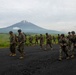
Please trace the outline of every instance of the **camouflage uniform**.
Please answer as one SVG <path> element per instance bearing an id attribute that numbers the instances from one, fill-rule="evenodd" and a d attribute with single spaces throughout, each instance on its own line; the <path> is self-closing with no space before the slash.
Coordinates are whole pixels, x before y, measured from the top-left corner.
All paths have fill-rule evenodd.
<path id="1" fill-rule="evenodd" d="M 24 33 L 25 37 L 25 44 L 27 41 L 27 35 L 25 34 Z"/>
<path id="2" fill-rule="evenodd" d="M 67 47 L 67 40 L 64 36 L 64 34 L 61 34 L 61 36 L 59 42 L 60 46 L 59 55 L 59 60 L 62 60 L 62 53 L 63 51 L 66 55 L 66 59 L 70 59 L 69 58 Z"/>
<path id="3" fill-rule="evenodd" d="M 70 55 L 71 50 L 72 46 L 72 37 L 71 32 L 68 32 L 67 41 L 68 39 L 68 47 L 67 47 L 69 55 Z"/>
<path id="4" fill-rule="evenodd" d="M 39 39 L 37 34 L 35 37 L 35 45 L 38 44 L 38 39 Z"/>
<path id="5" fill-rule="evenodd" d="M 59 43 L 60 37 L 59 33 L 57 39 L 58 39 L 58 43 Z"/>
<path id="6" fill-rule="evenodd" d="M 10 36 L 10 49 L 11 53 L 10 56 L 15 56 L 16 54 L 16 43 L 15 36 L 12 31 L 9 32 Z"/>
<path id="7" fill-rule="evenodd" d="M 56 45 L 56 38 L 57 37 L 53 36 L 53 41 Z"/>
<path id="8" fill-rule="evenodd" d="M 52 39 L 51 35 L 46 35 L 46 46 L 45 50 L 46 50 L 48 45 L 49 45 L 51 49 L 52 47 Z"/>
<path id="9" fill-rule="evenodd" d="M 71 57 L 72 59 L 74 56 L 74 51 L 76 48 L 76 36 L 74 31 L 70 32 L 72 33 L 72 40 L 71 38 L 72 46 Z"/>
<path id="10" fill-rule="evenodd" d="M 30 45 L 33 45 L 33 37 L 31 36 L 29 36 L 29 41 Z"/>
<path id="11" fill-rule="evenodd" d="M 39 37 L 40 41 L 40 46 L 42 50 L 43 47 L 44 39 L 42 34 L 40 34 L 40 39 Z"/>
<path id="12" fill-rule="evenodd" d="M 25 36 L 22 32 L 21 34 L 21 30 L 18 30 L 19 33 L 18 38 L 18 51 L 20 52 L 21 56 L 20 58 L 23 58 L 24 56 L 24 48 L 25 40 Z"/>

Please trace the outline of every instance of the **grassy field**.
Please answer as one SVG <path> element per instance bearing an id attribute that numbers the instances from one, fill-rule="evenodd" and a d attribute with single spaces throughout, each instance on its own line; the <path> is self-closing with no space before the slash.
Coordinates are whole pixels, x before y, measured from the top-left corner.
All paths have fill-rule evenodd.
<path id="1" fill-rule="evenodd" d="M 2 48 L 9 47 L 9 34 L 0 34 L 0 48 Z M 27 40 L 25 44 L 27 46 L 31 45 L 30 44 L 29 41 L 28 37 L 29 39 L 29 35 L 27 36 Z M 33 38 L 33 45 L 35 42 L 35 35 L 31 35 Z M 53 35 L 56 37 L 58 35 Z M 57 44 L 57 40 L 56 38 L 56 42 Z M 44 37 L 45 38 L 45 34 Z M 38 36 L 39 36 L 39 35 L 38 34 Z M 46 39 L 44 39 L 44 40 L 45 40 Z M 52 40 L 52 42 L 53 42 L 53 41 Z M 44 43 L 45 45 L 45 42 Z"/>
<path id="2" fill-rule="evenodd" d="M 3 47 L 9 47 L 9 34 L 0 34 L 0 48 Z"/>

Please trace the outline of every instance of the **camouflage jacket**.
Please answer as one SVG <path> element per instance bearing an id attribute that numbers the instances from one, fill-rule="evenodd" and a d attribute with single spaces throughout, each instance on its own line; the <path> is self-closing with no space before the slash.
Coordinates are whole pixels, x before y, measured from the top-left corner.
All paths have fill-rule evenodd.
<path id="1" fill-rule="evenodd" d="M 18 42 L 20 43 L 24 43 L 25 41 L 25 35 L 22 33 L 18 35 Z"/>
<path id="2" fill-rule="evenodd" d="M 66 38 L 61 38 L 59 41 L 60 46 L 62 47 L 66 47 L 68 44 L 68 42 Z"/>
<path id="3" fill-rule="evenodd" d="M 15 36 L 14 34 L 10 36 L 10 44 L 12 44 L 16 43 Z"/>

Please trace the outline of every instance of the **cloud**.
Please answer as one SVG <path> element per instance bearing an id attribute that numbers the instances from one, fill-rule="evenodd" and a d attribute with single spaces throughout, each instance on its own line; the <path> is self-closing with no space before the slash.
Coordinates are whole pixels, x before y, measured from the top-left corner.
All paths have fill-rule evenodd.
<path id="1" fill-rule="evenodd" d="M 13 30 L 17 30 L 22 28 L 17 27 L 13 27 Z"/>

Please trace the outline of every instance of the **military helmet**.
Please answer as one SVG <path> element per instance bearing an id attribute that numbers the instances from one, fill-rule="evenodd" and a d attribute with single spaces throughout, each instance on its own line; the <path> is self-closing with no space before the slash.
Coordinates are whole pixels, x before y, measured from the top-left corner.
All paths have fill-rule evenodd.
<path id="1" fill-rule="evenodd" d="M 18 32 L 21 32 L 21 29 L 19 29 Z"/>
<path id="2" fill-rule="evenodd" d="M 9 34 L 12 34 L 14 32 L 10 31 L 9 30 Z"/>
<path id="3" fill-rule="evenodd" d="M 69 35 L 71 32 L 68 32 Z"/>
<path id="4" fill-rule="evenodd" d="M 75 31 L 70 32 L 73 34 L 75 34 Z"/>
<path id="5" fill-rule="evenodd" d="M 61 34 L 62 37 L 64 37 L 64 34 Z"/>
<path id="6" fill-rule="evenodd" d="M 45 34 L 48 35 L 48 33 Z"/>

